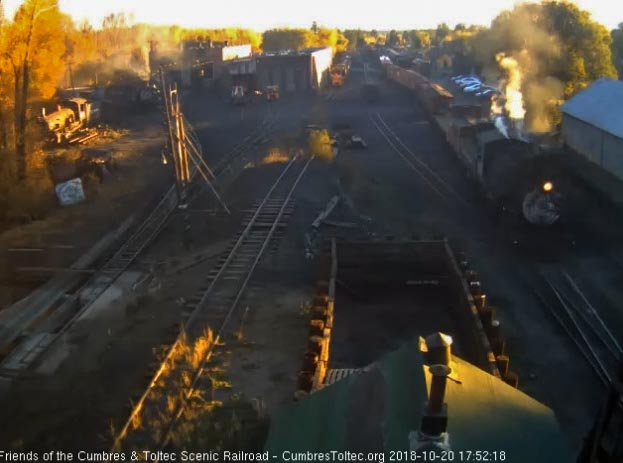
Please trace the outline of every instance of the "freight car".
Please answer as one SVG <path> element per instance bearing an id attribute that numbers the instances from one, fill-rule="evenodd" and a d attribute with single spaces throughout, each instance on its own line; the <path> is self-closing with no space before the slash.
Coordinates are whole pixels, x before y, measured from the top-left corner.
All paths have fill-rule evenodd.
<path id="1" fill-rule="evenodd" d="M 389 63 L 384 63 L 387 77 L 412 91 L 421 106 L 425 108 L 430 122 L 442 132 L 455 153 L 470 175 L 478 181 L 493 211 L 511 211 L 533 224 L 550 225 L 559 219 L 559 197 L 551 191 L 544 191 L 541 186 L 551 180 L 539 172 L 537 154 L 533 145 L 521 139 L 504 136 L 496 127 L 490 116 L 491 111 L 490 102 L 480 105 L 454 104 L 454 95 L 442 86 L 414 71 Z"/>

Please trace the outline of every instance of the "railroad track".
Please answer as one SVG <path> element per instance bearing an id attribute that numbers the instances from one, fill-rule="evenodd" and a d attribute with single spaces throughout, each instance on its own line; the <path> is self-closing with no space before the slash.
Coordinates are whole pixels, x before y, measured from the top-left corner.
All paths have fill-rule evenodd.
<path id="1" fill-rule="evenodd" d="M 369 117 L 372 123 L 378 131 L 391 147 L 403 160 L 412 171 L 439 197 L 447 203 L 458 202 L 463 205 L 468 206 L 470 205 L 452 188 L 450 184 L 446 181 L 415 154 L 393 130 L 387 123 L 380 113 L 374 113 L 370 112 Z"/>
<path id="2" fill-rule="evenodd" d="M 63 304 L 54 309 L 52 314 L 48 313 L 51 309 L 41 303 L 39 311 L 55 322 L 52 326 L 47 325 L 44 330 L 35 330 L 29 333 L 30 325 L 25 318 L 20 316 L 10 331 L 10 336 L 18 342 L 14 342 L 11 350 L 0 362 L 0 377 L 14 379 L 32 368 L 45 353 L 61 336 L 65 334 L 98 297 L 104 293 L 110 286 L 136 259 L 164 227 L 172 213 L 176 210 L 178 199 L 176 186 L 172 185 L 149 214 L 132 234 L 104 264 L 97 272 L 81 283 L 74 283 L 76 303 L 67 310 Z M 256 143 L 264 138 L 274 125 L 278 115 L 267 112 L 260 124 L 244 139 L 224 156 L 218 165 L 221 173 L 233 162 L 240 157 Z M 187 130 L 189 141 L 201 156 L 201 147 L 194 129 L 188 123 Z M 197 178 L 198 169 L 193 166 L 191 173 L 191 182 Z"/>
<path id="3" fill-rule="evenodd" d="M 231 150 L 214 166 L 213 171 L 216 176 L 228 170 L 231 170 L 235 162 L 241 160 L 246 161 L 245 155 L 253 146 L 266 141 L 268 137 L 273 130 L 279 116 L 279 111 L 268 111 L 258 126 L 246 137 L 242 140 Z"/>
<path id="4" fill-rule="evenodd" d="M 183 328 L 167 352 L 144 392 L 133 406 L 128 418 L 114 440 L 113 448 L 120 449 L 162 448 L 168 444 L 179 421 L 183 419 L 186 406 L 196 395 L 197 391 L 206 391 L 213 387 L 207 366 L 218 347 L 233 334 L 232 318 L 240 312 L 239 303 L 258 264 L 285 225 L 293 209 L 292 195 L 308 167 L 313 157 L 305 159 L 296 155 L 285 167 L 266 195 L 253 211 L 248 214 L 225 254 L 207 275 L 204 283 L 194 296 L 185 303 L 184 309 L 186 320 Z M 183 346 L 191 346 L 192 355 L 180 355 Z M 208 334 L 207 329 L 212 329 L 212 335 Z M 198 351 L 193 347 L 202 346 Z"/>
<path id="5" fill-rule="evenodd" d="M 535 291 L 538 298 L 549 311 L 586 360 L 600 381 L 605 387 L 609 387 L 616 379 L 616 375 L 622 358 L 623 350 L 619 342 L 575 280 L 565 269 L 552 270 L 546 269 L 541 269 L 541 274 L 549 294 Z"/>

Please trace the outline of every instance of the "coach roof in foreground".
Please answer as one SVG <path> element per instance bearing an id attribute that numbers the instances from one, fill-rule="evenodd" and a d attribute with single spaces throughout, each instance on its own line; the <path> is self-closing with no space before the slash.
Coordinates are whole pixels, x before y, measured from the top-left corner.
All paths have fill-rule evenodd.
<path id="1" fill-rule="evenodd" d="M 408 434 L 421 428 L 423 405 L 427 400 L 430 376 L 417 342 L 414 340 L 369 366 L 351 374 L 295 403 L 287 405 L 273 415 L 265 450 L 278 457 L 286 451 L 295 452 L 365 451 L 370 452 L 410 451 Z M 459 453 L 478 450 L 488 455 L 487 461 L 546 463 L 559 463 L 575 461 L 566 445 L 554 414 L 550 409 L 494 376 L 453 355 L 451 364 L 456 375 L 455 380 L 447 380 L 445 399 L 447 406 L 447 429 L 450 447 L 458 457 Z"/>

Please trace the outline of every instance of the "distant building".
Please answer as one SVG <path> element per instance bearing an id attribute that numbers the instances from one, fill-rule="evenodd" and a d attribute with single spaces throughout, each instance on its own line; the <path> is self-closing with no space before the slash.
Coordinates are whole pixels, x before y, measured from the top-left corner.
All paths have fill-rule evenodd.
<path id="1" fill-rule="evenodd" d="M 561 109 L 563 114 L 562 127 L 562 133 L 565 143 L 574 150 L 619 178 L 623 180 L 623 82 L 607 78 L 603 78 L 596 81 L 586 89 L 580 92 L 562 105 Z"/>
<path id="2" fill-rule="evenodd" d="M 182 43 L 182 58 L 181 85 L 185 87 L 210 87 L 227 76 L 227 66 L 230 61 L 245 58 L 250 58 L 252 55 L 252 48 L 250 44 L 237 45 L 231 46 L 226 42 L 220 43 L 208 41 L 204 42 L 194 41 L 187 41 Z"/>
<path id="3" fill-rule="evenodd" d="M 413 58 L 411 54 L 405 51 L 398 51 L 392 48 L 388 48 L 386 51 L 387 56 L 390 58 L 391 62 L 399 66 L 407 68 L 410 67 Z"/>
<path id="4" fill-rule="evenodd" d="M 312 48 L 294 52 L 284 52 L 268 53 L 257 57 L 256 66 L 256 77 L 258 88 L 264 88 L 270 85 L 278 85 L 283 91 L 288 92 L 317 89 L 325 85 L 328 81 L 333 56 L 331 48 Z"/>

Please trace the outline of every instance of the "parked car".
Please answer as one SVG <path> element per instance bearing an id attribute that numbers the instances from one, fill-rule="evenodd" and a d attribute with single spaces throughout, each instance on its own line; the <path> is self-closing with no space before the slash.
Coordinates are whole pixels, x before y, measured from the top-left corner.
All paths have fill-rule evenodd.
<path id="1" fill-rule="evenodd" d="M 465 75 L 461 76 L 458 76 L 452 80 L 458 81 L 470 79 L 474 79 L 479 80 L 481 79 L 477 76 L 475 75 Z"/>
<path id="2" fill-rule="evenodd" d="M 367 148 L 367 144 L 361 137 L 357 136 L 352 136 L 350 140 L 350 142 L 347 146 L 348 148 L 355 149 L 363 149 Z"/>
<path id="3" fill-rule="evenodd" d="M 463 77 L 459 79 L 456 79 L 455 82 L 460 83 L 466 81 L 472 81 L 477 80 L 477 81 L 481 80 L 476 77 L 470 76 L 468 77 Z"/>
<path id="4" fill-rule="evenodd" d="M 482 85 L 480 84 L 475 84 L 475 85 L 467 87 L 466 87 L 463 89 L 464 93 L 474 93 L 478 91 L 478 90 L 482 88 Z"/>
<path id="5" fill-rule="evenodd" d="M 463 89 L 464 89 L 476 86 L 481 87 L 483 84 L 480 82 L 467 82 L 469 83 L 462 84 L 459 86 Z"/>
<path id="6" fill-rule="evenodd" d="M 450 79 L 456 82 L 464 79 L 477 79 L 478 77 L 474 75 L 458 75 L 453 77 Z"/>
<path id="7" fill-rule="evenodd" d="M 462 88 L 476 84 L 481 84 L 481 81 L 477 79 L 472 79 L 468 80 L 462 80 L 456 83 L 461 87 Z"/>
<path id="8" fill-rule="evenodd" d="M 476 96 L 491 96 L 495 94 L 500 94 L 500 93 L 497 89 L 489 88 L 481 88 L 476 94 Z"/>

